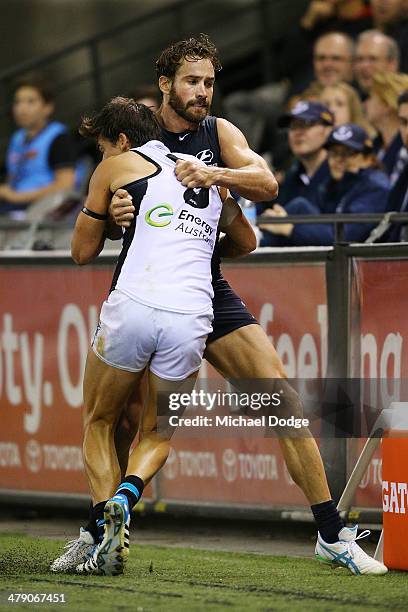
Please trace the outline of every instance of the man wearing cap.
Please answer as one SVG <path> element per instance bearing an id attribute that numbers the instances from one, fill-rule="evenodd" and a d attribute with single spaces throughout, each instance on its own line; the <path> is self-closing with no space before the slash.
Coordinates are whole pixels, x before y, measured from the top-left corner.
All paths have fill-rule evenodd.
<path id="1" fill-rule="evenodd" d="M 384 212 L 390 188 L 387 175 L 378 169 L 376 159 L 373 153 L 373 143 L 364 129 L 356 124 L 343 124 L 332 131 L 325 145 L 328 153 L 329 179 L 321 186 L 317 205 L 304 198 L 296 198 L 284 208 L 276 204 L 270 215 L 282 217 L 295 214 L 348 213 L 359 214 Z M 284 224 L 269 227 L 268 231 L 280 236 L 286 245 L 331 245 L 334 241 L 334 226 L 330 224 L 315 224 L 305 225 Z M 366 223 L 344 225 L 345 240 L 349 242 L 362 242 L 367 238 L 373 226 Z"/>
<path id="2" fill-rule="evenodd" d="M 285 207 L 294 199 L 300 197 L 305 198 L 314 205 L 318 206 L 319 201 L 318 194 L 320 186 L 329 178 L 329 169 L 327 161 L 327 152 L 324 146 L 334 122 L 334 117 L 327 107 L 318 102 L 306 101 L 299 101 L 291 111 L 278 118 L 278 128 L 288 128 L 288 142 L 292 153 L 296 158 L 294 163 L 289 170 L 283 183 L 280 188 L 279 203 Z M 272 226 L 266 226 L 261 242 L 261 246 L 281 246 L 282 240 L 278 237 L 268 232 L 266 228 Z M 272 209 L 267 209 L 264 214 L 272 214 Z"/>

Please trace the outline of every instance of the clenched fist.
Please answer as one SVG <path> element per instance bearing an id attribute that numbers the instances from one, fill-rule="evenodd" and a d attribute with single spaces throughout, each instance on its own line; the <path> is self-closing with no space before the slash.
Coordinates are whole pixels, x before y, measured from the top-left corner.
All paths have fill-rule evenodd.
<path id="1" fill-rule="evenodd" d="M 183 160 L 178 160 L 176 164 L 175 172 L 178 180 L 185 186 L 189 188 L 203 187 L 208 188 L 215 184 L 215 176 L 216 168 L 203 165 L 198 162 Z"/>
<path id="2" fill-rule="evenodd" d="M 116 224 L 121 227 L 130 227 L 132 220 L 133 222 L 135 208 L 132 203 L 132 196 L 124 189 L 118 189 L 113 196 L 109 208 L 109 213 Z"/>

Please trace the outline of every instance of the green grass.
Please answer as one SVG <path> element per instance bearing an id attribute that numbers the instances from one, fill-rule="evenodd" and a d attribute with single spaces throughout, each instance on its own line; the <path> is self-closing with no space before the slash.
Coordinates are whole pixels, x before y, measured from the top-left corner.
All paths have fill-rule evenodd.
<path id="1" fill-rule="evenodd" d="M 0 535 L 0 610 L 22 609 L 71 610 L 88 612 L 109 610 L 116 611 L 200 612 L 205 610 L 242 612 L 265 611 L 313 612 L 317 611 L 408 610 L 408 574 L 394 571 L 382 577 L 356 577 L 341 569 L 335 570 L 314 560 L 294 558 L 133 545 L 125 575 L 117 577 L 54 575 L 48 571 L 49 562 L 61 553 L 62 542 L 15 535 Z M 64 593 L 68 604 L 5 605 L 9 592 L 42 593 Z"/>

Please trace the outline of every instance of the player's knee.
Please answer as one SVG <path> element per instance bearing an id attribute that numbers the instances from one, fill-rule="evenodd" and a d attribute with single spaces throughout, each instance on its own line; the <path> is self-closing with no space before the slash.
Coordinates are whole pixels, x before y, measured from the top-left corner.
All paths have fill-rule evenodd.
<path id="1" fill-rule="evenodd" d="M 139 419 L 135 419 L 131 418 L 128 414 L 124 414 L 120 419 L 116 430 L 120 436 L 124 438 L 128 438 L 133 441 L 139 429 Z"/>

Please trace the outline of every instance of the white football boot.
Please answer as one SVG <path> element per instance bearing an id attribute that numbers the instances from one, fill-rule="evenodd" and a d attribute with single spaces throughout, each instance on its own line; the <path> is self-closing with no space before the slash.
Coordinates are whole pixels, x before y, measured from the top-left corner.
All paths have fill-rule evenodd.
<path id="1" fill-rule="evenodd" d="M 59 557 L 53 561 L 50 567 L 51 571 L 64 573 L 66 572 L 75 571 L 77 565 L 84 562 L 92 556 L 96 547 L 93 536 L 87 531 L 81 527 L 79 536 L 76 540 L 69 541 L 65 547 L 66 551 Z"/>
<path id="2" fill-rule="evenodd" d="M 77 565 L 75 572 L 85 574 L 119 575 L 123 573 L 124 567 L 129 555 L 129 537 L 130 515 L 128 503 L 126 497 L 122 495 L 116 495 L 106 503 L 104 511 L 104 519 L 105 523 L 103 540 L 95 549 L 92 556 L 86 561 Z"/>
<path id="3" fill-rule="evenodd" d="M 320 561 L 347 568 L 355 575 L 381 575 L 387 573 L 387 567 L 364 552 L 356 542 L 370 534 L 370 530 L 365 530 L 357 537 L 357 525 L 351 528 L 343 527 L 339 533 L 339 540 L 334 543 L 326 543 L 319 534 L 315 550 L 315 556 Z"/>

